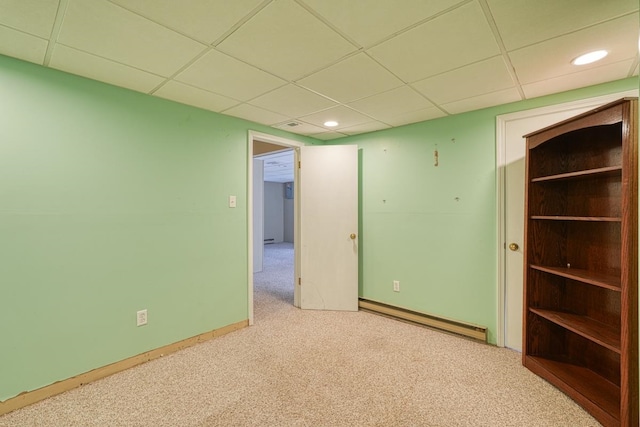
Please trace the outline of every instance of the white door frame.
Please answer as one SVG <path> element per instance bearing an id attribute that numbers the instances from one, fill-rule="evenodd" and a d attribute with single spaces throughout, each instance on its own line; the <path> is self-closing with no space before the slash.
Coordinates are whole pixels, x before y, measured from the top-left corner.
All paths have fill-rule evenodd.
<path id="1" fill-rule="evenodd" d="M 299 147 L 306 145 L 300 142 L 276 136 L 255 131 L 249 130 L 247 143 L 248 147 L 247 167 L 248 173 L 247 209 L 248 227 L 248 261 L 247 265 L 248 269 L 248 315 L 249 325 L 254 325 L 254 301 L 253 294 L 254 290 L 253 275 L 253 168 L 253 144 L 255 140 L 294 149 L 294 165 L 298 164 L 299 156 Z M 299 277 L 299 243 L 300 237 L 299 222 L 299 185 L 297 185 L 298 175 L 298 171 L 294 167 L 294 271 L 294 277 Z M 299 306 L 299 296 L 298 292 L 294 292 L 294 305 Z"/>
<path id="2" fill-rule="evenodd" d="M 505 305 L 506 285 L 505 275 L 506 267 L 506 229 L 505 179 L 506 153 L 506 133 L 507 123 L 514 120 L 519 120 L 548 114 L 559 113 L 570 109 L 596 107 L 623 97 L 631 96 L 638 97 L 638 89 L 627 91 L 559 104 L 496 116 L 496 173 L 497 211 L 497 268 L 498 278 L 497 282 L 498 308 L 498 313 L 496 337 L 497 346 L 504 347 L 506 322 L 505 313 L 506 309 Z"/>

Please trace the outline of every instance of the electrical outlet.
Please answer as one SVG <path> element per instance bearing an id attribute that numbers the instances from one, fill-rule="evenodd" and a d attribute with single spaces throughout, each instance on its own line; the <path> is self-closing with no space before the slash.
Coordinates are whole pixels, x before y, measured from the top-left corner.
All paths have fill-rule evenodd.
<path id="1" fill-rule="evenodd" d="M 393 291 L 396 292 L 400 292 L 400 282 L 396 280 L 394 280 L 393 283 Z"/>
<path id="2" fill-rule="evenodd" d="M 143 310 L 137 311 L 136 316 L 137 326 L 142 326 L 147 324 L 147 308 Z"/>

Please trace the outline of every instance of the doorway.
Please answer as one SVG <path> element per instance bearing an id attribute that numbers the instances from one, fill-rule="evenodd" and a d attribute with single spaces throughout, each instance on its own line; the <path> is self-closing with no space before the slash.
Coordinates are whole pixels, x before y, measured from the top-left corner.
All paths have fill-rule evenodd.
<path id="1" fill-rule="evenodd" d="M 524 217 L 525 141 L 522 136 L 626 96 L 638 96 L 638 90 L 625 92 L 498 116 L 496 126 L 497 179 L 498 269 L 498 318 L 497 345 L 521 352 L 522 346 L 523 261 Z"/>
<path id="2" fill-rule="evenodd" d="M 254 256 L 254 296 L 255 310 L 259 313 L 266 313 L 276 300 L 294 306 L 294 209 L 295 205 L 294 194 L 294 150 L 286 147 L 254 141 L 254 157 L 253 164 L 254 178 L 253 185 L 254 217 L 254 242 L 253 246 Z"/>
<path id="3" fill-rule="evenodd" d="M 264 224 L 256 226 L 254 219 L 265 206 L 257 206 L 258 213 L 255 208 L 254 195 L 257 187 L 264 197 L 264 192 L 259 183 L 264 184 L 264 161 L 258 156 L 270 153 L 280 153 L 289 152 L 293 157 L 293 164 L 298 164 L 299 148 L 305 144 L 272 135 L 249 131 L 248 138 L 248 180 L 249 184 L 247 199 L 249 221 L 248 222 L 248 278 L 248 316 L 250 325 L 254 325 L 254 270 L 258 271 L 258 263 L 264 263 Z M 299 245 L 299 224 L 295 219 L 298 214 L 298 206 L 295 202 L 298 198 L 299 192 L 297 182 L 297 174 L 294 167 L 292 191 L 293 220 L 293 277 L 299 277 L 300 256 Z M 299 308 L 299 296 L 294 285 L 293 294 L 293 305 Z M 257 261 L 255 257 L 263 257 Z M 257 239 L 254 235 L 258 234 Z"/>

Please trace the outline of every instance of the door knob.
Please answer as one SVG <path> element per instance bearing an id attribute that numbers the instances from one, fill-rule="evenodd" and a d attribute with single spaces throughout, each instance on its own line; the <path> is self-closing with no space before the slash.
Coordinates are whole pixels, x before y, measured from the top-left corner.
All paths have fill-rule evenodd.
<path id="1" fill-rule="evenodd" d="M 351 239 L 354 240 L 356 239 L 356 235 L 355 233 L 351 233 L 350 236 Z"/>
<path id="2" fill-rule="evenodd" d="M 512 251 L 517 251 L 519 249 L 519 245 L 516 243 L 513 243 L 509 244 L 509 249 Z"/>

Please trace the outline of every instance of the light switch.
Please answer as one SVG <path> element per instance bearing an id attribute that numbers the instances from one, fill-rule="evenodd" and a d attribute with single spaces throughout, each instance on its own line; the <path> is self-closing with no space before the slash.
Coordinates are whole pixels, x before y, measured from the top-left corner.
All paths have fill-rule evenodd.
<path id="1" fill-rule="evenodd" d="M 235 208 L 237 203 L 236 200 L 236 196 L 232 195 L 230 195 L 229 198 L 229 207 L 231 208 Z"/>

